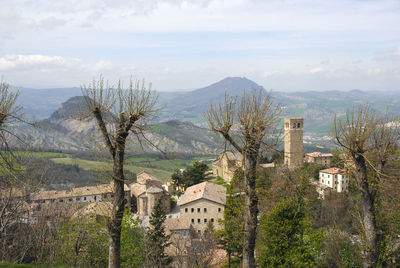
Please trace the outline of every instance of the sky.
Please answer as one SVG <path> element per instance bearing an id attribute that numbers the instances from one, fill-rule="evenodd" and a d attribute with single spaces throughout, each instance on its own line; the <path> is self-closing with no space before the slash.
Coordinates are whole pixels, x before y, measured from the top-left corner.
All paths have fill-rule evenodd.
<path id="1" fill-rule="evenodd" d="M 247 77 L 268 89 L 283 91 L 328 90 L 400 90 L 400 0 L 164 0 L 0 0 L 0 76 L 2 80 L 16 86 L 42 88 L 79 86 L 90 83 L 93 78 L 102 75 L 110 81 L 140 79 L 151 82 L 153 89 L 163 91 L 189 90 L 203 87 L 229 76 Z"/>

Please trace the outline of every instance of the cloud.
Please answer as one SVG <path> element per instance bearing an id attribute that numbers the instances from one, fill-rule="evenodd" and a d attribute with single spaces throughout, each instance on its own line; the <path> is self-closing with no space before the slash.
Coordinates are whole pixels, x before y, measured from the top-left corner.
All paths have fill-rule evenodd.
<path id="1" fill-rule="evenodd" d="M 322 72 L 324 70 L 322 68 L 318 67 L 317 68 L 313 68 L 308 71 L 313 74 Z"/>

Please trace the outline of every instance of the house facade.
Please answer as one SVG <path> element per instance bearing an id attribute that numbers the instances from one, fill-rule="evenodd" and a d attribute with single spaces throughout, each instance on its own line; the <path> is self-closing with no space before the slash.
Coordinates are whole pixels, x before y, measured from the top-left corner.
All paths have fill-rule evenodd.
<path id="1" fill-rule="evenodd" d="M 222 219 L 224 211 L 226 199 L 226 187 L 212 183 L 207 181 L 187 188 L 184 194 L 179 201 L 180 211 L 180 218 L 185 221 L 190 223 L 193 228 L 199 233 L 203 233 L 206 228 L 208 223 L 210 222 L 214 224 L 215 229 L 220 229 L 219 219 Z"/>
<path id="2" fill-rule="evenodd" d="M 344 170 L 337 168 L 328 168 L 330 169 L 325 169 L 320 171 L 319 174 L 319 183 L 328 187 L 332 190 L 336 192 L 346 192 L 348 191 L 349 179 L 346 175 L 346 173 Z"/>
<path id="3" fill-rule="evenodd" d="M 131 199 L 134 207 L 136 205 L 137 214 L 141 216 L 150 216 L 156 203 L 161 199 L 162 205 L 165 213 L 170 213 L 170 195 L 163 185 L 162 181 L 156 178 L 145 172 L 142 172 L 137 175 L 137 181 L 129 186 L 131 193 Z"/>
<path id="4" fill-rule="evenodd" d="M 332 158 L 333 158 L 333 154 L 329 153 L 313 152 L 312 153 L 308 153 L 305 155 L 304 162 L 316 165 L 325 166 L 330 166 Z"/>
<path id="5" fill-rule="evenodd" d="M 243 163 L 243 156 L 239 153 L 234 153 L 231 151 L 223 151 L 219 156 L 217 160 L 213 161 L 212 166 L 213 175 L 218 176 L 224 179 L 224 181 L 228 182 L 229 183 L 232 179 L 234 175 L 234 173 L 237 169 L 242 167 Z"/>

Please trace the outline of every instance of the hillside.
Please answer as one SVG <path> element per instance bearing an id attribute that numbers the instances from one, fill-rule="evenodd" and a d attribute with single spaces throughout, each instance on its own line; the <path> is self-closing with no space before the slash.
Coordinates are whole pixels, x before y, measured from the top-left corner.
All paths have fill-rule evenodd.
<path id="1" fill-rule="evenodd" d="M 373 92 L 358 90 L 350 91 L 323 91 L 289 92 L 274 91 L 271 93 L 274 100 L 282 106 L 284 117 L 302 116 L 305 120 L 305 135 L 312 137 L 322 137 L 328 135 L 333 122 L 334 115 L 343 116 L 346 110 L 363 103 L 370 103 L 373 109 L 382 112 L 388 108 L 390 112 L 400 113 L 400 92 L 389 92 L 385 91 Z M 217 103 L 223 101 L 226 91 L 232 96 L 240 96 L 244 89 L 261 88 L 258 84 L 244 77 L 229 77 L 211 85 L 188 92 L 159 92 L 159 106 L 163 108 L 160 114 L 159 122 L 164 122 L 172 120 L 187 121 L 200 126 L 205 126 L 204 114 L 211 103 Z M 64 102 L 71 97 L 81 95 L 80 88 L 48 89 L 28 89 L 22 88 L 19 100 L 29 118 L 46 119 Z M 58 115 L 53 115 L 51 121 L 44 124 L 53 124 L 53 128 L 73 124 L 75 126 L 64 126 L 73 129 L 77 127 L 75 122 L 70 121 L 64 122 L 54 122 Z M 57 111 L 64 115 L 71 109 L 64 104 L 64 111 Z M 189 130 L 195 126 L 188 125 Z M 67 105 L 76 105 L 71 103 Z"/>
<path id="2" fill-rule="evenodd" d="M 73 97 L 63 103 L 59 109 L 52 113 L 50 117 L 44 120 L 38 122 L 38 127 L 29 126 L 17 127 L 16 131 L 22 139 L 30 141 L 30 145 L 35 148 L 39 148 L 44 151 L 62 151 L 67 152 L 100 150 L 103 144 L 100 134 L 93 119 L 89 120 L 77 120 L 70 115 L 78 115 L 84 101 L 84 97 Z M 159 150 L 165 152 L 199 154 L 215 154 L 222 143 L 217 135 L 211 133 L 205 129 L 188 122 L 180 122 L 175 120 L 172 120 L 161 123 L 150 124 L 143 133 L 146 138 L 140 137 L 140 143 L 135 136 L 131 135 L 129 143 L 128 152 L 159 152 Z M 144 140 L 148 139 L 155 147 Z"/>

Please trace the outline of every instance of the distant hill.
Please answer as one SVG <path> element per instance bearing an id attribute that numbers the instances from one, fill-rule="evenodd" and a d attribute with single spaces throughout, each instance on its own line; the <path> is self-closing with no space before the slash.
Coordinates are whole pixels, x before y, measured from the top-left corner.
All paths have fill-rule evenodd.
<path id="1" fill-rule="evenodd" d="M 29 141 L 31 146 L 46 151 L 62 151 L 67 152 L 99 150 L 103 146 L 103 142 L 94 120 L 78 120 L 70 116 L 77 115 L 84 105 L 84 96 L 71 98 L 62 104 L 60 108 L 53 112 L 49 118 L 42 120 L 38 122 L 39 127 L 28 126 L 16 127 L 15 132 L 24 140 Z M 140 142 L 132 134 L 129 143 L 128 152 L 159 152 L 158 149 L 168 153 L 212 154 L 215 154 L 223 145 L 218 135 L 212 133 L 189 122 L 183 122 L 172 120 L 166 122 L 150 124 L 143 134 L 151 143 L 146 142 L 142 137 Z M 157 148 L 151 145 L 154 144 Z"/>
<path id="2" fill-rule="evenodd" d="M 334 115 L 343 116 L 347 110 L 364 103 L 370 103 L 372 108 L 379 112 L 383 112 L 387 108 L 394 113 L 400 114 L 400 92 L 387 92 L 383 91 L 375 92 L 356 90 L 347 91 L 322 91 L 288 92 L 272 91 L 272 98 L 283 107 L 283 117 L 302 116 L 305 120 L 305 134 L 320 137 L 328 134 L 333 122 Z M 210 103 L 218 103 L 224 100 L 225 92 L 227 92 L 232 96 L 240 96 L 244 89 L 262 88 L 258 84 L 244 77 L 229 77 L 211 85 L 188 92 L 159 92 L 159 106 L 163 108 L 159 117 L 159 123 L 172 120 L 187 121 L 200 126 L 205 126 L 204 114 L 209 107 Z M 21 88 L 19 100 L 29 118 L 45 119 L 52 115 L 52 121 L 58 116 L 65 118 L 71 108 L 65 107 L 65 111 L 59 111 L 51 115 L 64 102 L 71 97 L 82 95 L 79 88 L 39 89 L 31 89 Z M 74 105 L 72 102 L 67 105 Z"/>
<path id="3" fill-rule="evenodd" d="M 244 77 L 229 77 L 203 88 L 183 93 L 165 103 L 167 105 L 161 114 L 161 118 L 166 119 L 176 119 L 195 122 L 200 122 L 204 121 L 203 115 L 209 107 L 211 103 L 218 103 L 224 101 L 225 93 L 229 93 L 230 96 L 241 96 L 244 90 L 259 89 L 261 88 L 261 86 L 250 80 Z"/>

